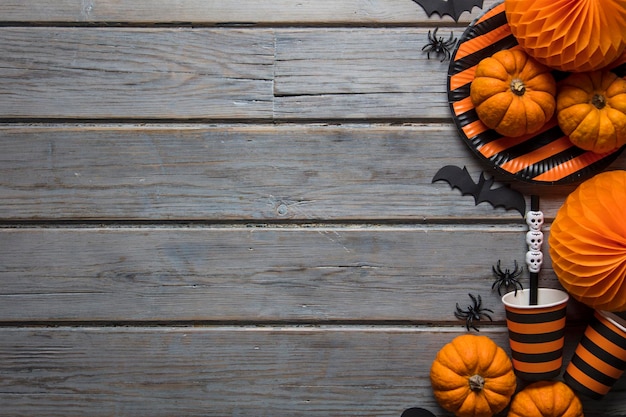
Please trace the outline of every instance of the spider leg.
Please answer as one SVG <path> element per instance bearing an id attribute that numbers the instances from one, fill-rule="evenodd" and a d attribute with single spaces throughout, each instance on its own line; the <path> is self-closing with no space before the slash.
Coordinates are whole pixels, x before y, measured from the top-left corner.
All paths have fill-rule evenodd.
<path id="1" fill-rule="evenodd" d="M 501 295 L 501 290 L 504 285 L 504 282 L 501 280 L 494 282 L 494 286 L 497 283 L 499 283 L 499 285 L 497 289 L 499 295 Z"/>
<path id="2" fill-rule="evenodd" d="M 457 302 L 456 306 L 456 310 L 454 313 L 456 318 L 457 317 L 459 319 L 463 319 L 467 318 L 467 315 L 459 306 Z"/>
<path id="3" fill-rule="evenodd" d="M 471 298 L 473 305 L 475 308 L 479 306 L 481 302 L 480 295 L 478 295 L 478 300 L 473 294 L 469 293 L 468 292 L 468 296 Z"/>
<path id="4" fill-rule="evenodd" d="M 493 272 L 499 276 L 504 274 L 501 269 L 501 260 L 498 260 L 496 266 L 492 266 L 492 268 Z"/>
<path id="5" fill-rule="evenodd" d="M 469 327 L 473 328 L 475 331 L 479 332 L 480 330 L 474 325 L 472 320 L 468 320 L 467 330 L 469 331 Z"/>
<path id="6" fill-rule="evenodd" d="M 514 269 L 512 273 L 512 277 L 515 278 L 521 274 L 523 272 L 524 268 L 522 267 L 518 269 L 518 265 L 516 261 L 514 261 Z"/>
<path id="7" fill-rule="evenodd" d="M 429 29 L 428 36 L 428 38 L 430 43 L 435 43 L 436 41 L 436 34 L 438 27 L 437 29 L 436 27 L 433 35 Z"/>
<path id="8" fill-rule="evenodd" d="M 477 296 L 477 298 L 471 297 L 474 302 L 474 306 L 476 310 L 481 310 L 482 303 L 482 299 L 479 293 Z M 476 304 L 476 299 L 478 300 Z"/>

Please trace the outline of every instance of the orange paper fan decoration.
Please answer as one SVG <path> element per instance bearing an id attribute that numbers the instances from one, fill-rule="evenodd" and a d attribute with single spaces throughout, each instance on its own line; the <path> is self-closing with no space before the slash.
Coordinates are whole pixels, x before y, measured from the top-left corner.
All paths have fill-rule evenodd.
<path id="1" fill-rule="evenodd" d="M 606 67 L 618 58 L 626 48 L 626 3 L 622 0 L 504 0 L 505 12 L 511 31 L 521 46 L 538 61 L 549 67 L 562 71 L 579 72 L 596 70 Z"/>
<path id="2" fill-rule="evenodd" d="M 582 183 L 575 191 L 570 194 L 558 212 L 550 229 L 549 248 L 554 270 L 563 287 L 577 300 L 593 308 L 615 312 L 626 311 L 626 171 L 618 170 L 601 173 Z"/>

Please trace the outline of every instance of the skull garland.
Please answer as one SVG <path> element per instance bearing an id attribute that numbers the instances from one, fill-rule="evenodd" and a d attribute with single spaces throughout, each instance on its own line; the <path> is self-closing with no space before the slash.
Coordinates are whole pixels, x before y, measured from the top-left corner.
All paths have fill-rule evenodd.
<path id="1" fill-rule="evenodd" d="M 529 270 L 532 273 L 537 273 L 540 271 L 543 261 L 543 254 L 541 251 L 542 243 L 543 245 L 544 236 L 541 230 L 544 223 L 544 216 L 543 212 L 536 210 L 531 210 L 527 212 L 525 217 L 527 225 L 529 226 L 529 230 L 526 234 L 526 241 L 529 250 L 526 254 L 525 260 Z"/>
<path id="2" fill-rule="evenodd" d="M 540 251 L 543 243 L 544 236 L 542 232 L 537 230 L 531 230 L 526 233 L 526 242 L 530 250 L 535 251 Z"/>
<path id="3" fill-rule="evenodd" d="M 543 253 L 540 251 L 529 250 L 526 254 L 525 260 L 528 266 L 528 268 L 531 273 L 537 273 L 540 271 L 543 260 Z"/>
<path id="4" fill-rule="evenodd" d="M 542 211 L 537 211 L 531 210 L 526 213 L 525 219 L 531 231 L 532 230 L 540 231 L 544 222 L 544 215 Z"/>

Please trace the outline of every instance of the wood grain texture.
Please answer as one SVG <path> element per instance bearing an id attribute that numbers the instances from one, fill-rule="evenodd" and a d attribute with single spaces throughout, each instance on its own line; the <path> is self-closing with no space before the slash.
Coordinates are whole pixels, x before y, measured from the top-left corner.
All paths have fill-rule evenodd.
<path id="1" fill-rule="evenodd" d="M 420 49 L 427 41 L 428 28 L 282 29 L 94 28 L 3 27 L 0 31 L 0 112 L 5 119 L 192 119 L 335 120 L 340 119 L 451 120 L 446 91 L 447 63 L 433 57 L 429 60 Z"/>
<path id="2" fill-rule="evenodd" d="M 0 321 L 43 321 L 47 320 L 94 321 L 159 321 L 175 320 L 264 322 L 271 321 L 386 321 L 445 322 L 461 329 L 464 324 L 453 316 L 457 301 L 463 307 L 472 304 L 467 293 L 481 294 L 488 305 L 495 309 L 494 320 L 503 320 L 504 312 L 499 296 L 490 290 L 493 280 L 491 267 L 499 259 L 512 267 L 513 259 L 522 263 L 526 251 L 524 226 L 457 226 L 389 227 L 264 227 L 172 228 L 168 227 L 114 228 L 28 228 L 3 229 L 0 233 L 0 281 L 4 284 L 0 296 Z M 547 261 L 542 277 L 554 286 L 554 276 Z"/>
<path id="3" fill-rule="evenodd" d="M 272 416 L 280 415 L 305 416 L 351 415 L 356 416 L 398 416 L 408 407 L 424 407 L 443 417 L 451 415 L 440 409 L 430 393 L 429 368 L 436 352 L 459 333 L 441 329 L 426 330 L 409 327 L 356 328 L 355 327 L 226 327 L 100 328 L 0 329 L 0 367 L 3 377 L 0 381 L 0 401 L 3 405 L 2 414 L 16 417 L 38 415 L 71 417 L 123 415 L 142 416 L 237 416 L 241 415 Z M 602 402 L 584 400 L 585 417 L 623 416 L 626 411 L 623 397 L 626 386 L 623 379 Z M 508 349 L 506 329 L 497 328 L 485 333 L 504 348 Z M 565 358 L 572 354 L 569 340 Z"/>
<path id="4" fill-rule="evenodd" d="M 3 12 L 0 20 L 10 22 L 67 22 L 71 23 L 98 22 L 173 23 L 236 24 L 342 24 L 409 25 L 417 23 L 454 22 L 448 15 L 441 19 L 435 14 L 430 21 L 422 8 L 411 0 L 398 1 L 390 0 L 322 0 L 315 2 L 302 2 L 294 0 L 277 0 L 270 2 L 261 2 L 254 0 L 234 0 L 230 1 L 214 0 L 124 0 L 120 1 L 108 0 L 57 0 L 43 3 L 30 0 L 0 0 L 0 8 Z M 461 16 L 460 23 L 467 23 L 481 12 L 481 8 L 474 8 L 471 13 L 465 11 Z M 497 0 L 485 0 L 482 10 L 486 10 Z"/>
<path id="5" fill-rule="evenodd" d="M 438 119 L 444 116 L 449 120 L 450 111 L 446 91 L 448 61 L 442 62 L 433 55 L 430 60 L 421 50 L 427 42 L 429 29 L 423 28 L 353 28 L 317 30 L 303 29 L 277 31 L 275 90 L 276 99 L 275 114 L 276 119 L 297 119 L 305 117 L 314 117 L 324 119 L 356 119 L 371 118 L 394 119 Z M 448 35 L 454 28 L 442 27 L 439 33 Z"/>
<path id="6" fill-rule="evenodd" d="M 518 213 L 479 204 L 443 182 L 431 183 L 435 172 L 444 165 L 467 166 L 474 178 L 486 168 L 461 141 L 452 121 L 446 95 L 447 63 L 421 52 L 430 31 L 460 36 L 468 23 L 498 0 L 488 0 L 456 23 L 450 18 L 428 17 L 413 0 L 272 0 L 58 0 L 47 2 L 0 0 L 0 397 L 0 417 L 41 416 L 399 416 L 406 407 L 426 407 L 441 417 L 451 417 L 434 402 L 427 373 L 436 351 L 466 328 L 453 314 L 456 306 L 470 305 L 468 293 L 481 294 L 495 321 L 480 321 L 481 332 L 508 348 L 503 306 L 493 286 L 492 265 L 501 259 L 505 268 L 524 259 L 526 226 Z M 584 400 L 586 417 L 625 417 L 624 377 L 602 402 Z M 524 195 L 538 194 L 549 223 L 574 185 L 551 187 L 514 183 Z M 565 360 L 569 360 L 591 311 L 575 301 L 569 303 Z M 547 256 L 539 279 L 542 287 L 560 287 Z M 624 155 L 610 169 L 626 169 Z"/>
<path id="7" fill-rule="evenodd" d="M 245 118 L 272 118 L 273 89 L 274 36 L 271 30 L 167 29 L 97 28 L 0 27 L 0 95 L 4 98 L 0 103 L 0 114 L 5 118 L 111 118 L 115 119 L 138 118 L 218 118 L 222 119 Z"/>
<path id="8" fill-rule="evenodd" d="M 0 218 L 14 220 L 177 220 L 214 221 L 230 220 L 263 221 L 357 221 L 378 222 L 384 220 L 423 222 L 436 222 L 454 220 L 523 222 L 520 213 L 482 203 L 476 206 L 472 196 L 464 196 L 445 182 L 431 183 L 435 173 L 445 165 L 467 166 L 476 181 L 481 171 L 494 175 L 487 166 L 476 159 L 451 124 L 415 124 L 396 126 L 374 124 L 314 125 L 257 125 L 234 125 L 119 126 L 93 125 L 6 125 L 0 128 L 0 189 L 5 200 L 0 207 Z M 542 188 L 512 184 L 519 192 L 540 194 L 546 217 L 551 218 L 574 186 Z M 626 167 L 626 159 L 620 156 L 612 168 Z M 507 178 L 495 175 L 500 182 L 496 187 L 507 183 Z"/>

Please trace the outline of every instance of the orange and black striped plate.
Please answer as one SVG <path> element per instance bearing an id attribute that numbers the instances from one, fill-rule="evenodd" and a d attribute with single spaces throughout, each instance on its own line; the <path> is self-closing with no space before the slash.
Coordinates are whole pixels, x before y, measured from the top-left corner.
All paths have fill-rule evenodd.
<path id="1" fill-rule="evenodd" d="M 461 37 L 452 55 L 448 72 L 448 98 L 453 118 L 458 128 L 463 141 L 472 149 L 477 156 L 497 171 L 521 181 L 538 184 L 563 184 L 581 181 L 604 169 L 619 156 L 623 148 L 608 153 L 598 154 L 583 150 L 573 145 L 569 139 L 559 128 L 554 117 L 537 133 L 520 137 L 503 137 L 485 126 L 479 119 L 470 98 L 470 85 L 473 79 L 476 65 L 482 60 L 500 50 L 519 47 L 508 25 L 504 10 L 504 2 L 495 5 L 470 24 Z M 618 75 L 624 77 L 626 70 L 626 64 L 613 69 Z M 567 74 L 554 71 L 555 78 L 561 79 Z"/>

